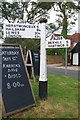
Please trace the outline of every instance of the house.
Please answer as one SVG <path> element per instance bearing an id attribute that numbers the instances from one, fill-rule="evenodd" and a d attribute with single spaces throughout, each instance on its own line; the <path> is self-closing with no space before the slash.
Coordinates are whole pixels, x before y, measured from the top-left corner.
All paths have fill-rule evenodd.
<path id="1" fill-rule="evenodd" d="M 71 65 L 76 65 L 80 66 L 80 43 L 79 41 L 71 51 Z"/>
<path id="2" fill-rule="evenodd" d="M 80 63 L 80 33 L 76 33 L 76 31 L 73 35 L 69 35 L 68 34 L 67 39 L 70 39 L 71 40 L 71 44 L 70 49 L 71 51 L 68 55 L 68 63 L 72 65 L 78 65 L 79 67 Z M 56 34 L 55 33 L 55 35 L 56 35 Z M 58 35 L 59 35 L 59 34 L 58 33 Z"/>
<path id="3" fill-rule="evenodd" d="M 79 41 L 80 43 L 80 33 L 74 33 L 74 34 L 69 37 L 69 38 L 71 41 L 71 48 L 72 50 Z"/>
<path id="4" fill-rule="evenodd" d="M 71 44 L 70 49 L 71 52 L 68 53 L 68 63 L 72 65 L 80 65 L 79 60 L 80 62 L 80 52 L 79 54 L 80 48 L 79 50 L 80 44 L 80 33 L 76 33 L 76 31 L 73 35 L 69 35 L 68 34 L 67 39 L 70 39 L 71 40 Z M 49 36 L 48 40 L 49 38 L 50 40 L 54 38 L 54 37 L 58 37 L 59 38 L 60 37 L 61 39 L 61 35 L 59 34 L 54 33 L 50 36 Z M 78 49 L 77 47 L 78 45 Z M 77 49 L 77 50 L 76 51 L 76 49 Z M 75 58 L 76 58 L 76 59 L 75 60 Z"/>
<path id="5" fill-rule="evenodd" d="M 75 34 L 71 35 L 69 39 L 71 40 L 71 48 L 70 46 L 71 51 L 68 58 L 70 64 L 73 65 L 79 65 L 80 57 L 79 58 L 79 53 L 80 39 L 80 33 L 73 33 Z"/>

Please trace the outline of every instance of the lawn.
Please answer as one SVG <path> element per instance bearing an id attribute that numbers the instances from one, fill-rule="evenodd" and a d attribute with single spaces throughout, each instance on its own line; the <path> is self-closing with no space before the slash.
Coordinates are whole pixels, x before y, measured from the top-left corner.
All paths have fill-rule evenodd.
<path id="1" fill-rule="evenodd" d="M 11 118 L 77 118 L 78 116 L 78 80 L 75 78 L 64 76 L 60 75 L 48 74 L 48 99 L 44 101 L 39 99 L 38 92 L 38 82 L 36 82 L 32 81 L 32 85 L 34 92 L 36 100 L 36 106 L 31 108 L 31 109 L 26 110 L 23 112 L 17 113 L 17 114 L 10 117 Z"/>

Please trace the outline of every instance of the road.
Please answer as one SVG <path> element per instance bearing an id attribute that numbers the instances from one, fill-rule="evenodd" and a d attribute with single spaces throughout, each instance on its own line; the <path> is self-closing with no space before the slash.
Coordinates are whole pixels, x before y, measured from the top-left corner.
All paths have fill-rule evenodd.
<path id="1" fill-rule="evenodd" d="M 47 70 L 49 74 L 50 73 L 57 74 L 65 75 L 65 69 L 56 68 L 48 66 Z M 80 71 L 72 70 L 68 70 L 67 68 L 67 75 L 65 76 L 72 76 L 70 77 L 80 78 Z"/>

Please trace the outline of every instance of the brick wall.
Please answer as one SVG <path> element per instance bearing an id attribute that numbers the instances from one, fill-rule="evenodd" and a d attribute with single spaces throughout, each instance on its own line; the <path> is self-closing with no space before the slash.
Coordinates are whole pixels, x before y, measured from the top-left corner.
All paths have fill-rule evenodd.
<path id="1" fill-rule="evenodd" d="M 47 64 L 56 64 L 63 63 L 64 65 L 64 60 L 60 57 L 62 56 L 56 55 L 47 55 Z"/>

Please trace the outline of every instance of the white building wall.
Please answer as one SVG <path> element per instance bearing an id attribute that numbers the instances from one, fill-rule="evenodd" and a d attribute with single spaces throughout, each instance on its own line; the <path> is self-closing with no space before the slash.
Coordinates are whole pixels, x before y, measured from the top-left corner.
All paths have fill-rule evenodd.
<path id="1" fill-rule="evenodd" d="M 78 61 L 79 54 L 77 53 L 73 53 L 73 65 L 78 65 L 79 64 Z"/>

